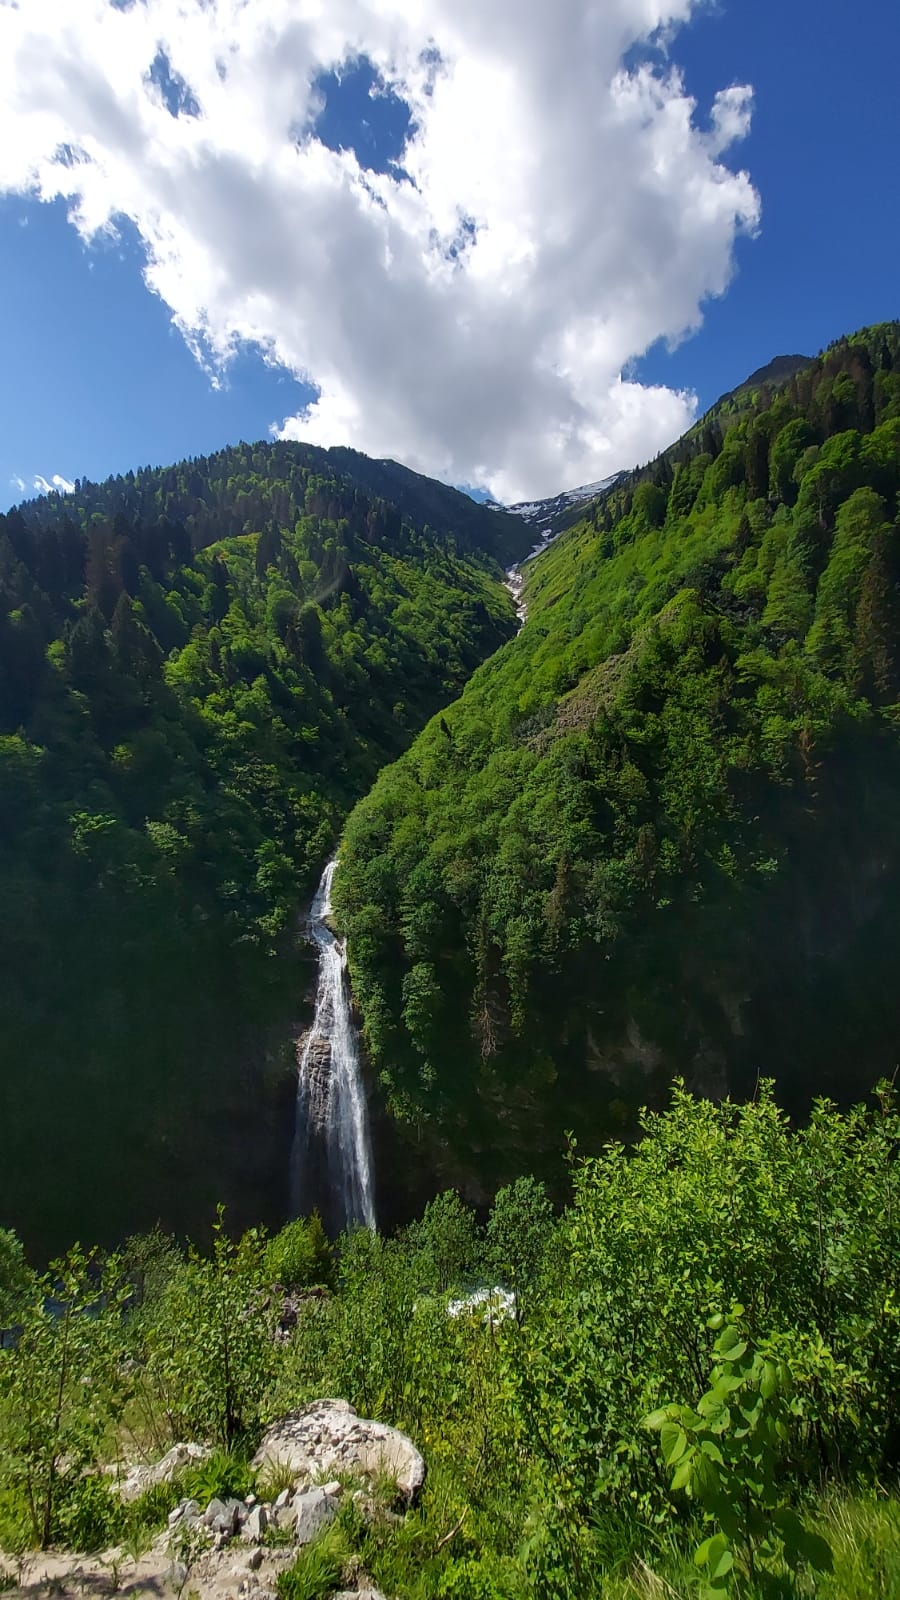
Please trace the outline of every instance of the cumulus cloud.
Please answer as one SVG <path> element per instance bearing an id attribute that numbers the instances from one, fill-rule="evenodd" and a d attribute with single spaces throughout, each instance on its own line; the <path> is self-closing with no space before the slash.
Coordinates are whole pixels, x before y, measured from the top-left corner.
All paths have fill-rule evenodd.
<path id="1" fill-rule="evenodd" d="M 17 474 L 13 474 L 10 479 L 10 485 L 20 493 L 24 493 L 26 486 L 25 480 Z"/>
<path id="2" fill-rule="evenodd" d="M 55 490 L 61 493 L 72 493 L 75 486 L 74 481 L 68 480 L 60 474 L 54 474 L 49 480 L 41 474 L 36 474 L 33 479 L 33 488 L 41 493 L 50 493 Z M 17 483 L 23 490 L 25 486 L 21 479 L 17 479 Z"/>
<path id="3" fill-rule="evenodd" d="M 692 396 L 628 380 L 629 364 L 660 337 L 673 341 L 699 326 L 704 299 L 724 292 L 732 274 L 735 235 L 756 228 L 760 203 L 749 177 L 722 159 L 749 127 L 749 88 L 725 86 L 702 118 L 671 59 L 674 38 L 702 0 L 358 0 L 131 0 L 32 1 L 21 7 L 0 1 L 0 189 L 70 200 L 72 221 L 86 239 L 127 216 L 145 241 L 147 284 L 166 304 L 193 352 L 214 375 L 247 340 L 319 391 L 306 414 L 279 423 L 282 435 L 388 454 L 452 481 L 485 484 L 497 498 L 523 498 L 599 477 L 654 453 L 691 421 Z M 396 168 L 363 171 L 351 149 L 331 150 L 316 137 L 321 78 L 364 56 L 411 111 L 410 134 Z"/>

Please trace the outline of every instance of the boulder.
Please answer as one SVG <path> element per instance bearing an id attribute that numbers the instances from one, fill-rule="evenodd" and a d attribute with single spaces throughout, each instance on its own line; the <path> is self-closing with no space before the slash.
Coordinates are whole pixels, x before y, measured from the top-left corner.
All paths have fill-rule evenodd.
<path id="1" fill-rule="evenodd" d="M 293 1503 L 294 1537 L 296 1543 L 301 1545 L 310 1543 L 324 1527 L 334 1519 L 338 1510 L 337 1497 L 320 1488 L 314 1488 L 297 1496 Z"/>
<path id="2" fill-rule="evenodd" d="M 162 1459 L 154 1465 L 139 1464 L 130 1467 L 117 1487 L 120 1498 L 126 1502 L 134 1501 L 150 1488 L 162 1482 L 170 1482 L 177 1473 L 185 1468 L 196 1465 L 210 1457 L 211 1451 L 208 1447 L 193 1443 L 178 1443 L 172 1447 Z"/>
<path id="3" fill-rule="evenodd" d="M 425 1477 L 425 1460 L 408 1437 L 388 1425 L 363 1418 L 344 1399 L 321 1400 L 287 1415 L 268 1429 L 253 1460 L 254 1468 L 285 1467 L 299 1479 L 309 1481 L 326 1474 L 371 1478 L 384 1474 L 393 1478 L 407 1503 L 412 1503 L 421 1488 Z"/>

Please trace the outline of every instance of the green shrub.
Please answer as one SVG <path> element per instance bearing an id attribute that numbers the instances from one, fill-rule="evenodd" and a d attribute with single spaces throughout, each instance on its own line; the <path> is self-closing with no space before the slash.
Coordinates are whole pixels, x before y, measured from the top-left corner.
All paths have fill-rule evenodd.
<path id="1" fill-rule="evenodd" d="M 332 1250 L 317 1212 L 307 1219 L 299 1218 L 290 1222 L 269 1241 L 265 1251 L 264 1268 L 268 1281 L 290 1290 L 321 1284 L 330 1284 L 332 1280 Z"/>
<path id="2" fill-rule="evenodd" d="M 343 1566 L 350 1552 L 342 1529 L 329 1528 L 316 1540 L 300 1550 L 294 1562 L 277 1577 L 277 1590 L 280 1600 L 320 1600 L 331 1593 L 340 1583 Z"/>
<path id="3" fill-rule="evenodd" d="M 833 1570 L 831 1545 L 804 1523 L 787 1502 L 789 1483 L 784 1467 L 791 1443 L 793 1416 L 790 1401 L 792 1382 L 789 1365 L 765 1342 L 754 1350 L 740 1322 L 745 1308 L 735 1305 L 728 1323 L 718 1314 L 708 1324 L 717 1333 L 710 1385 L 695 1407 L 670 1403 L 645 1418 L 645 1426 L 659 1433 L 661 1454 L 672 1474 L 671 1489 L 682 1491 L 702 1508 L 713 1529 L 695 1551 L 694 1561 L 706 1576 L 706 1591 L 716 1594 L 730 1587 L 740 1567 L 752 1580 L 762 1571 L 777 1576 L 786 1566 L 792 1573 L 806 1563 L 819 1573 Z"/>
<path id="4" fill-rule="evenodd" d="M 152 1485 L 126 1507 L 126 1522 L 128 1534 L 133 1536 L 145 1531 L 152 1531 L 165 1525 L 169 1514 L 187 1494 L 182 1478 L 177 1478 Z"/>
<path id="5" fill-rule="evenodd" d="M 244 1456 L 233 1452 L 216 1452 L 206 1460 L 186 1472 L 182 1479 L 184 1495 L 196 1499 L 203 1507 L 214 1498 L 224 1499 L 231 1498 L 243 1499 L 255 1488 L 255 1473 Z"/>
<path id="6" fill-rule="evenodd" d="M 450 1561 L 445 1569 L 435 1593 L 439 1600 L 515 1600 L 523 1592 L 519 1586 L 513 1587 L 515 1580 L 504 1575 L 500 1564 L 493 1558 L 469 1557 Z"/>
<path id="7" fill-rule="evenodd" d="M 128 1518 L 126 1509 L 106 1478 L 95 1474 L 83 1476 L 70 1475 L 63 1479 L 55 1520 L 54 1537 L 76 1551 L 97 1552 L 115 1543 L 127 1532 Z"/>

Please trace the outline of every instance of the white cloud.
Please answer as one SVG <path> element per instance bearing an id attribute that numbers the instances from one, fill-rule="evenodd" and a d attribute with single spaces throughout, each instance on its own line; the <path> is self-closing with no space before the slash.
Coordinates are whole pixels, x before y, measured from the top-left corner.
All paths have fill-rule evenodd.
<path id="1" fill-rule="evenodd" d="M 61 493 L 72 493 L 75 486 L 73 481 L 68 480 L 59 474 L 54 474 L 49 480 L 41 474 L 36 474 L 33 479 L 33 488 L 41 493 L 50 493 L 55 490 Z M 17 480 L 23 489 L 25 486 L 21 480 Z"/>
<path id="2" fill-rule="evenodd" d="M 10 479 L 10 485 L 20 493 L 24 492 L 26 488 L 25 480 L 17 474 L 13 474 Z"/>
<path id="3" fill-rule="evenodd" d="M 668 54 L 625 69 L 634 45 L 671 40 L 703 0 L 289 0 L 147 0 L 123 10 L 98 0 L 60 9 L 58 0 L 30 0 L 27 8 L 0 4 L 0 188 L 71 200 L 73 221 L 86 238 L 126 215 L 144 237 L 147 285 L 165 301 L 189 345 L 213 372 L 246 340 L 321 391 L 307 415 L 284 422 L 283 434 L 389 454 L 453 481 L 483 483 L 499 498 L 527 497 L 596 478 L 655 453 L 691 420 L 693 397 L 624 380 L 630 362 L 661 336 L 674 341 L 699 325 L 703 301 L 729 284 L 735 235 L 756 227 L 759 201 L 747 173 L 733 171 L 721 158 L 749 126 L 750 91 L 734 86 L 718 94 L 705 132 Z M 412 108 L 414 123 L 400 175 L 361 173 L 353 153 L 327 150 L 309 131 L 316 114 L 315 78 L 363 51 Z M 162 49 L 187 91 L 181 103 L 200 114 L 173 116 L 148 72 Z"/>

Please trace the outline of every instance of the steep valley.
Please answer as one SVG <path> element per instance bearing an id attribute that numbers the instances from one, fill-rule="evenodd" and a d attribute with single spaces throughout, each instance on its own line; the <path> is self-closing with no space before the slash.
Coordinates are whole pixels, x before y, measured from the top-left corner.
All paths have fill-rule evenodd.
<path id="1" fill-rule="evenodd" d="M 525 1166 L 562 1187 L 567 1131 L 584 1151 L 635 1129 L 640 1105 L 665 1102 L 674 1074 L 703 1095 L 750 1095 L 761 1076 L 776 1079 L 780 1101 L 801 1116 L 817 1094 L 855 1101 L 895 1068 L 900 1049 L 895 975 L 900 957 L 900 749 L 896 735 L 900 676 L 900 328 L 892 323 L 840 341 L 815 362 L 784 357 L 729 394 L 670 452 L 609 488 L 525 570 L 528 619 L 519 635 L 474 673 L 461 698 L 436 718 L 350 815 L 334 897 L 349 936 L 351 970 L 372 1062 L 414 1166 L 480 1202 Z"/>

